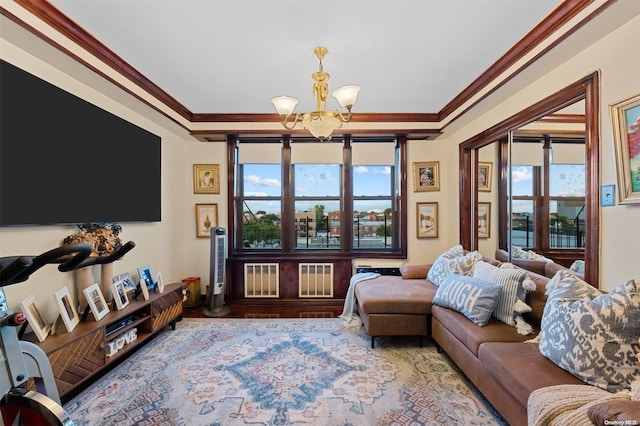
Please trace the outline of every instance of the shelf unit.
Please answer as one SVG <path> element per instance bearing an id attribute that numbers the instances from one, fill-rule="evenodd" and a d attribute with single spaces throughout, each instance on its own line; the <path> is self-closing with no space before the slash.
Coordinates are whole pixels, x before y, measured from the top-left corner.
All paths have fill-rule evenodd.
<path id="1" fill-rule="evenodd" d="M 110 312 L 99 321 L 95 321 L 90 312 L 86 321 L 80 322 L 71 333 L 64 332 L 48 336 L 44 342 L 38 342 L 35 336 L 31 333 L 24 336 L 24 340 L 28 340 L 36 344 L 45 351 L 50 361 L 58 391 L 64 403 L 83 385 L 99 377 L 100 373 L 111 367 L 131 353 L 137 347 L 147 341 L 168 325 L 175 330 L 175 323 L 182 318 L 184 283 L 173 283 L 165 286 L 163 293 L 150 293 L 149 300 L 131 299 L 129 305 L 122 310 Z M 109 356 L 108 342 L 113 342 L 135 328 L 137 332 L 137 338 L 123 345 L 121 349 Z M 60 325 L 57 330 L 64 330 L 64 326 Z"/>

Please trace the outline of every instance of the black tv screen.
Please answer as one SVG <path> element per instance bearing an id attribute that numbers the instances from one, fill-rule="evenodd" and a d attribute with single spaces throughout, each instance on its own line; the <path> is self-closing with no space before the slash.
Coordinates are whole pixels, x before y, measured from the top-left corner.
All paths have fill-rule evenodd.
<path id="1" fill-rule="evenodd" d="M 88 222 L 149 222 L 161 220 L 161 138 L 2 60 L 0 66 L 0 226 L 29 225 L 76 224 Z"/>

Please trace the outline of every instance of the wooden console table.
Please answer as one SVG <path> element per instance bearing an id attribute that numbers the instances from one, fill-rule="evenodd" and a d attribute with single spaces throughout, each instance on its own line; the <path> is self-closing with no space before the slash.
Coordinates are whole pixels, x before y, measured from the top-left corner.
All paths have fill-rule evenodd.
<path id="1" fill-rule="evenodd" d="M 129 305 L 122 310 L 109 312 L 105 317 L 96 322 L 89 313 L 87 321 L 79 323 L 72 332 L 52 335 L 40 343 L 32 333 L 25 335 L 24 339 L 35 343 L 45 351 L 51 364 L 59 394 L 63 403 L 70 399 L 82 385 L 96 379 L 101 372 L 112 366 L 132 352 L 132 350 L 151 338 L 169 324 L 175 330 L 175 323 L 182 318 L 184 283 L 167 284 L 163 293 L 150 293 L 149 300 L 145 301 L 139 296 L 140 300 L 131 299 Z M 119 349 L 114 352 L 116 345 Z"/>

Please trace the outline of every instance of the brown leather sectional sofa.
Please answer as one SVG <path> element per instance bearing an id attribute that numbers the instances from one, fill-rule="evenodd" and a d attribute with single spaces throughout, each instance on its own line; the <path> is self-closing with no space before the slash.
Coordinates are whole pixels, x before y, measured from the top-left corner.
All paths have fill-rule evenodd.
<path id="1" fill-rule="evenodd" d="M 401 271 L 403 276 L 383 276 L 359 283 L 355 292 L 360 316 L 368 333 L 372 338 L 372 347 L 375 336 L 402 335 L 431 336 L 436 343 L 457 365 L 486 398 L 511 425 L 527 425 L 527 405 L 529 396 L 534 390 L 553 385 L 570 384 L 586 385 L 582 381 L 554 364 L 539 352 L 537 344 L 525 342 L 534 338 L 539 330 L 546 298 L 545 287 L 550 278 L 529 271 L 530 278 L 535 282 L 537 291 L 528 293 L 526 302 L 533 310 L 523 315 L 526 321 L 535 327 L 536 334 L 525 336 L 518 334 L 516 329 L 492 318 L 486 326 L 478 327 L 463 315 L 453 310 L 432 304 L 437 287 L 426 279 L 429 266 L 402 266 Z M 487 258 L 483 260 L 495 264 L 500 263 Z"/>

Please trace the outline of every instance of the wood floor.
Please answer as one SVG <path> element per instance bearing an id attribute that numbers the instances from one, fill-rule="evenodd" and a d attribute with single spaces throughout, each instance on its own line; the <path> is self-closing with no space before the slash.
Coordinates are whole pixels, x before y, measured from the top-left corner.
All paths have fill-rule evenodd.
<path id="1" fill-rule="evenodd" d="M 258 303 L 227 304 L 224 306 L 230 309 L 229 313 L 219 318 L 336 318 L 342 313 L 343 307 L 343 300 L 337 300 L 335 301 L 310 301 L 306 303 L 302 307 L 298 304 L 274 303 L 276 304 Z M 198 306 L 183 308 L 183 317 L 188 318 L 207 318 L 208 316 L 203 315 L 203 311 L 208 308 L 204 302 Z"/>

